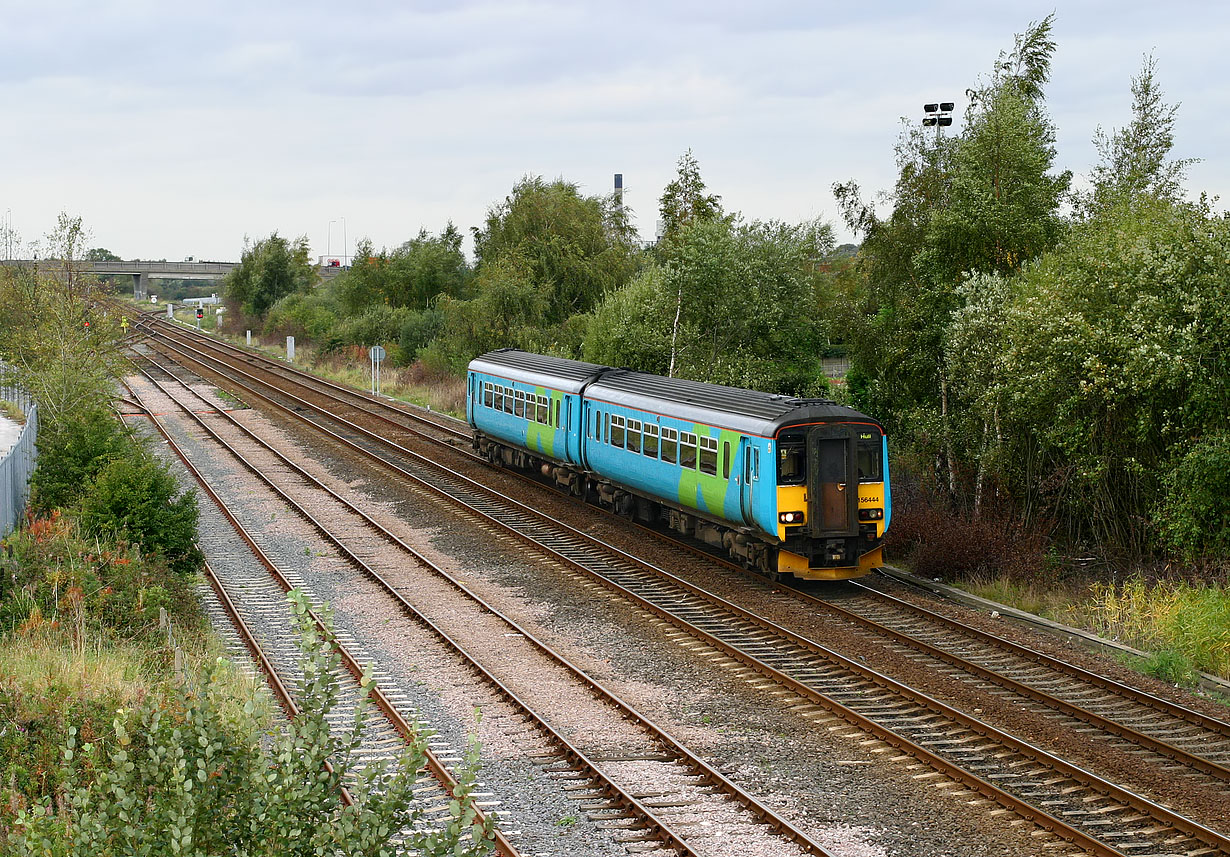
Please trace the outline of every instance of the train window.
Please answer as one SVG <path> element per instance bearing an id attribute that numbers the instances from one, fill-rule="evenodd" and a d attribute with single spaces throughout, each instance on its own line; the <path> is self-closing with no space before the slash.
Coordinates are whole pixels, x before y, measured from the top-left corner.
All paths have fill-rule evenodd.
<path id="1" fill-rule="evenodd" d="M 641 432 L 642 424 L 640 420 L 633 420 L 629 419 L 627 425 L 627 448 L 632 452 L 641 453 Z"/>
<path id="2" fill-rule="evenodd" d="M 860 432 L 857 444 L 857 457 L 858 477 L 860 482 L 883 482 L 882 471 L 882 444 L 879 433 L 871 432 Z"/>
<path id="3" fill-rule="evenodd" d="M 514 390 L 514 416 L 521 418 L 525 418 L 525 393 L 521 390 Z"/>
<path id="4" fill-rule="evenodd" d="M 677 441 L 678 433 L 675 429 L 663 426 L 661 430 L 661 456 L 662 460 L 671 464 L 675 464 L 677 460 Z"/>
<path id="5" fill-rule="evenodd" d="M 759 461 L 760 457 L 759 452 L 761 451 L 757 448 L 752 450 L 752 477 L 754 481 L 759 481 Z"/>
<path id="6" fill-rule="evenodd" d="M 652 458 L 657 458 L 658 454 L 659 428 L 656 424 L 646 423 L 643 430 L 643 454 Z"/>
<path id="7" fill-rule="evenodd" d="M 613 446 L 620 447 L 624 447 L 625 425 L 625 418 L 619 415 L 611 416 L 610 425 L 610 442 Z"/>
<path id="8" fill-rule="evenodd" d="M 729 480 L 731 471 L 731 455 L 730 444 L 728 441 L 723 443 L 723 478 Z"/>
<path id="9" fill-rule="evenodd" d="M 603 419 L 604 426 L 603 431 L 606 443 L 610 442 L 610 412 L 605 412 Z"/>
<path id="10" fill-rule="evenodd" d="M 716 476 L 718 468 L 717 456 L 718 444 L 715 438 L 708 436 L 702 436 L 699 438 L 700 444 L 699 469 L 704 473 L 711 475 Z"/>
<path id="11" fill-rule="evenodd" d="M 494 402 L 493 407 L 497 410 L 503 410 L 504 408 L 503 397 L 503 388 L 498 386 L 494 386 Z"/>
<path id="12" fill-rule="evenodd" d="M 484 390 L 484 405 L 489 408 L 493 407 L 494 398 L 493 385 L 489 382 L 484 382 L 483 386 Z"/>
<path id="13" fill-rule="evenodd" d="M 548 401 L 546 395 L 536 395 L 536 413 L 535 417 L 536 421 L 544 425 L 548 423 L 549 416 Z"/>
<path id="14" fill-rule="evenodd" d="M 562 426 L 561 413 L 562 400 L 556 398 L 553 403 L 554 409 L 554 426 L 558 428 Z"/>
<path id="15" fill-rule="evenodd" d="M 794 485 L 803 484 L 806 480 L 806 455 L 805 446 L 801 438 L 793 439 L 781 438 L 778 443 L 778 485 Z"/>
<path id="16" fill-rule="evenodd" d="M 697 438 L 696 434 L 688 432 L 680 432 L 680 467 L 688 469 L 695 469 L 697 464 Z"/>

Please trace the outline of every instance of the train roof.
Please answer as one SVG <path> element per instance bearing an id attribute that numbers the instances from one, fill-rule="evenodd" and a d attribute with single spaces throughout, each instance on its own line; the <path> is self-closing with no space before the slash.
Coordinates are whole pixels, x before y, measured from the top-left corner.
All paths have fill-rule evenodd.
<path id="1" fill-rule="evenodd" d="M 584 388 L 587 397 L 668 416 L 765 436 L 774 436 L 780 429 L 791 425 L 838 421 L 856 421 L 880 426 L 879 422 L 851 408 L 824 399 L 804 399 L 608 367 L 510 349 L 483 354 L 470 364 L 471 369 L 575 393 Z"/>
<path id="2" fill-rule="evenodd" d="M 550 387 L 568 393 L 578 393 L 591 381 L 610 368 L 605 366 L 506 348 L 486 353 L 474 359 L 469 365 L 469 370 L 481 372 L 536 386 Z"/>
<path id="3" fill-rule="evenodd" d="M 585 395 L 613 403 L 765 436 L 774 436 L 782 428 L 790 425 L 837 421 L 857 421 L 880 425 L 877 421 L 851 408 L 823 399 L 806 399 L 624 370 L 615 370 L 604 374 L 589 386 Z"/>

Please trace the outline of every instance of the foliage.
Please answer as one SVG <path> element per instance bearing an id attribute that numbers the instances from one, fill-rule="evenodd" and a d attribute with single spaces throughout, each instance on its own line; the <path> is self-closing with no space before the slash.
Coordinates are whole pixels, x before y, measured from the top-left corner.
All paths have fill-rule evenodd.
<path id="1" fill-rule="evenodd" d="M 421 349 L 428 345 L 443 329 L 444 315 L 439 309 L 430 308 L 408 313 L 403 321 L 398 341 L 404 357 L 407 361 L 413 360 Z"/>
<path id="2" fill-rule="evenodd" d="M 1203 555 L 1226 558 L 1230 556 L 1230 434 L 1222 433 L 1207 436 L 1187 445 L 1187 449 L 1163 477 L 1162 495 L 1158 507 L 1158 518 L 1162 538 L 1169 547 L 1190 559 Z"/>
<path id="3" fill-rule="evenodd" d="M 115 254 L 108 249 L 99 247 L 90 249 L 85 255 L 85 259 L 89 261 L 121 261 L 121 257 Z"/>
<path id="4" fill-rule="evenodd" d="M 98 307 L 104 293 L 96 278 L 81 274 L 80 248 L 88 236 L 79 219 L 60 214 L 57 229 L 47 237 L 46 250 L 54 255 L 53 260 L 26 267 L 4 268 L 0 276 L 0 357 L 5 362 L 3 379 L 26 389 L 39 404 L 41 425 L 49 426 L 92 410 L 109 408 L 111 388 L 120 366 L 118 343 L 122 335 L 119 318 Z"/>
<path id="5" fill-rule="evenodd" d="M 31 480 L 32 489 L 31 506 L 43 512 L 73 505 L 87 490 L 95 476 L 111 461 L 125 454 L 128 441 L 115 417 L 100 406 L 81 406 L 77 410 L 65 412 L 58 420 L 41 420 L 36 443 L 39 455 L 38 463 Z"/>
<path id="6" fill-rule="evenodd" d="M 707 188 L 700 174 L 698 163 L 690 147 L 678 160 L 676 177 L 667 184 L 659 201 L 659 210 L 663 227 L 662 240 L 671 241 L 681 229 L 694 220 L 714 220 L 724 218 L 719 196 L 706 193 Z"/>
<path id="7" fill-rule="evenodd" d="M 287 336 L 308 337 L 322 342 L 333 330 L 342 314 L 333 292 L 322 289 L 310 293 L 296 292 L 283 296 L 269 310 L 263 327 L 264 333 L 281 337 Z"/>
<path id="8" fill-rule="evenodd" d="M 270 736 L 261 736 L 247 718 L 234 716 L 218 702 L 218 668 L 183 684 L 183 715 L 169 715 L 155 706 L 119 711 L 105 740 L 82 743 L 71 729 L 63 751 L 66 762 L 83 754 L 98 771 L 91 783 L 71 786 L 59 807 L 49 801 L 20 815 L 9 844 L 16 855 L 208 854 L 277 855 L 392 855 L 391 836 L 409 829 L 406 850 L 427 855 L 480 855 L 492 851 L 491 828 L 476 822 L 471 754 L 461 788 L 450 804 L 451 822 L 443 829 L 424 825 L 423 807 L 412 803 L 414 787 L 424 759 L 425 738 L 420 735 L 394 767 L 376 762 L 360 772 L 353 770 L 353 757 L 366 714 L 366 703 L 358 705 L 348 730 L 338 735 L 330 730 L 329 717 L 338 700 L 338 658 L 328 638 L 317 636 L 302 595 L 291 593 L 303 654 L 298 696 L 302 711 L 286 729 Z M 343 780 L 356 802 L 345 807 L 338 798 Z M 135 736 L 143 736 L 145 747 L 134 744 Z"/>
<path id="9" fill-rule="evenodd" d="M 162 557 L 176 573 L 189 576 L 200 569 L 201 554 L 195 543 L 198 514 L 195 489 L 181 492 L 175 477 L 165 464 L 140 447 L 136 447 L 123 457 L 114 459 L 101 469 L 80 502 L 80 521 L 85 532 L 95 535 L 106 535 L 139 545 L 147 554 Z"/>
<path id="10" fill-rule="evenodd" d="M 348 316 L 338 322 L 323 340 L 322 349 L 326 352 L 336 351 L 347 346 L 369 347 L 374 345 L 398 343 L 406 320 L 412 311 L 407 308 L 397 308 L 378 304 L 370 306 L 360 314 Z"/>
<path id="11" fill-rule="evenodd" d="M 1109 136 L 1099 128 L 1093 139 L 1101 160 L 1092 173 L 1093 193 L 1085 200 L 1086 208 L 1096 211 L 1120 200 L 1143 195 L 1175 203 L 1182 199 L 1182 184 L 1187 169 L 1196 159 L 1169 160 L 1174 140 L 1173 132 L 1178 106 L 1166 104 L 1156 76 L 1156 61 L 1151 55 L 1145 57 L 1139 75 L 1132 80 L 1131 90 L 1133 95 L 1132 122 Z"/>
<path id="12" fill-rule="evenodd" d="M 241 312 L 248 316 L 262 318 L 280 298 L 295 292 L 310 292 L 319 278 L 311 263 L 307 238 L 301 237 L 291 241 L 275 233 L 244 248 L 240 262 L 226 277 L 223 284 L 225 301 L 231 313 Z"/>
<path id="13" fill-rule="evenodd" d="M 461 249 L 462 233 L 450 222 L 438 237 L 433 237 L 424 230 L 392 251 L 375 251 L 370 241 L 361 242 L 357 248 L 355 264 L 338 278 L 336 288 L 342 304 L 349 313 L 361 313 L 374 304 L 423 310 L 432 305 L 440 295 L 463 298 L 473 274 Z"/>
<path id="14" fill-rule="evenodd" d="M 483 229 L 474 229 L 475 253 L 478 260 L 478 278 L 475 284 L 476 297 L 481 300 L 486 290 L 504 291 L 511 283 L 509 272 L 516 271 L 519 282 L 513 291 L 534 290 L 534 302 L 541 308 L 540 326 L 559 324 L 573 314 L 587 312 L 609 292 L 627 283 L 640 264 L 626 210 L 611 198 L 581 196 L 577 186 L 559 179 L 548 183 L 540 177 L 527 177 L 515 185 L 509 198 L 489 209 Z"/>
<path id="15" fill-rule="evenodd" d="M 1121 584 L 1093 584 L 1091 602 L 1086 609 L 1097 630 L 1104 635 L 1143 649 L 1155 649 L 1164 655 L 1157 660 L 1159 670 L 1169 664 L 1172 673 L 1175 657 L 1163 653 L 1176 653 L 1197 669 L 1230 678 L 1230 592 L 1225 587 L 1161 581 L 1152 584 L 1140 578 L 1134 578 Z"/>
<path id="16" fill-rule="evenodd" d="M 612 295 L 597 309 L 589 323 L 584 353 L 589 360 L 722 384 L 798 394 L 817 394 L 825 389 L 818 361 L 824 345 L 823 329 L 812 312 L 816 262 L 832 248 L 831 228 L 824 224 L 755 223 L 736 226 L 724 220 L 694 220 L 682 227 L 662 250 L 665 265 L 648 269 L 630 286 Z"/>
<path id="17" fill-rule="evenodd" d="M 34 519 L 28 527 L 9 536 L 0 565 L 4 578 L 0 590 L 0 631 L 62 627 L 72 630 L 78 643 L 91 631 L 102 633 L 112 631 L 131 637 L 153 634 L 164 607 L 180 626 L 195 627 L 201 620 L 193 590 L 194 580 L 173 570 L 162 558 L 147 556 L 130 542 L 108 540 L 83 534 L 74 518 L 55 512 L 46 517 Z"/>

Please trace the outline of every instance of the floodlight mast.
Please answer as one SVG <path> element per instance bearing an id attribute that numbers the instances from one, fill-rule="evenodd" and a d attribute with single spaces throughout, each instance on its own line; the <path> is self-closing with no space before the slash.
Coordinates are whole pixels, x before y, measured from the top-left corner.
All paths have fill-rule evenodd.
<path id="1" fill-rule="evenodd" d="M 943 135 L 941 129 L 952 125 L 952 113 L 955 107 L 955 102 L 924 103 L 924 116 L 922 122 L 924 127 L 936 127 L 936 139 Z"/>

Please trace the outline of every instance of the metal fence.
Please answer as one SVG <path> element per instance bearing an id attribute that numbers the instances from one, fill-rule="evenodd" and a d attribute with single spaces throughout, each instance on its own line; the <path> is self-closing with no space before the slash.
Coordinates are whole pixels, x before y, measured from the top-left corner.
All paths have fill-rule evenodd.
<path id="1" fill-rule="evenodd" d="M 17 388 L 0 386 L 0 400 L 12 401 L 26 413 L 26 421 L 13 448 L 0 455 L 0 538 L 4 537 L 18 527 L 26 508 L 29 480 L 35 465 L 37 428 L 38 424 L 37 407 L 31 398 L 23 391 Z"/>

